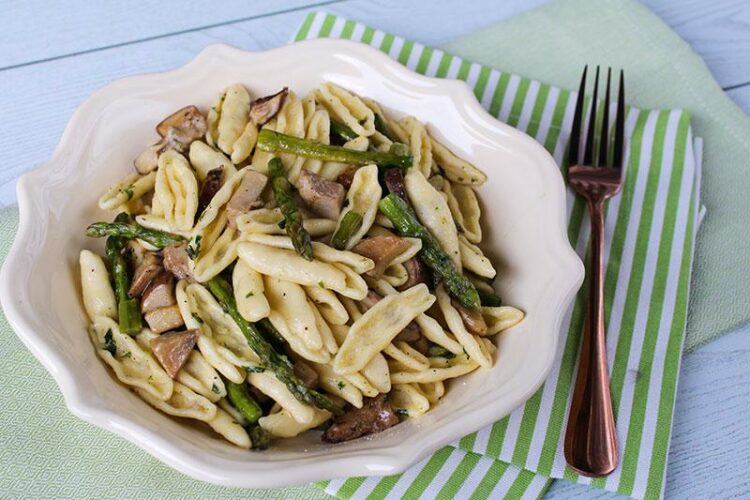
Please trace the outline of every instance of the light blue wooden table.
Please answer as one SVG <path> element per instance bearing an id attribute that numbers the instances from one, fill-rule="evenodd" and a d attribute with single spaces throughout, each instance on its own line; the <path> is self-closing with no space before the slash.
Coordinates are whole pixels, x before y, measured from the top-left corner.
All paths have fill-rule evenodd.
<path id="1" fill-rule="evenodd" d="M 438 44 L 542 4 L 547 0 L 399 0 L 337 0 L 318 2 L 311 0 L 246 1 L 228 0 L 217 2 L 146 0 L 46 2 L 42 0 L 4 1 L 0 1 L 0 149 L 4 153 L 0 173 L 0 206 L 15 204 L 15 181 L 20 174 L 49 157 L 74 109 L 93 91 L 116 78 L 132 74 L 172 69 L 185 63 L 209 43 L 224 42 L 246 49 L 259 50 L 283 45 L 308 11 L 327 10 L 429 44 Z M 750 496 L 750 357 L 750 327 L 746 327 L 685 356 L 681 370 L 666 488 L 667 498 L 722 498 Z M 750 0 L 646 0 L 647 5 L 695 48 L 704 59 L 728 95 L 750 114 Z M 560 481 L 553 484 L 547 498 L 601 498 L 613 495 Z"/>

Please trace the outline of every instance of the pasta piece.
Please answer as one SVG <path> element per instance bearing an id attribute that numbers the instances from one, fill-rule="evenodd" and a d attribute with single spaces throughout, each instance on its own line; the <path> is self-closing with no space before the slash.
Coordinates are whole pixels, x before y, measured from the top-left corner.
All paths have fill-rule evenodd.
<path id="1" fill-rule="evenodd" d="M 341 88 L 331 83 L 324 83 L 315 92 L 315 96 L 318 102 L 328 109 L 332 116 L 347 126 L 359 136 L 370 136 L 375 132 L 374 119 L 374 113 L 365 104 L 360 98 Z"/>
<path id="2" fill-rule="evenodd" d="M 199 217 L 195 225 L 194 232 L 196 234 L 203 232 L 219 215 L 222 208 L 228 203 L 237 187 L 239 186 L 247 172 L 247 168 L 242 168 L 226 180 L 222 186 L 213 197 Z M 202 243 L 205 244 L 205 238 Z"/>
<path id="3" fill-rule="evenodd" d="M 216 129 L 217 133 L 216 144 L 221 150 L 228 154 L 232 154 L 234 144 L 243 132 L 249 119 L 250 96 L 246 89 L 240 84 L 235 84 L 225 89 L 223 102 L 219 111 L 219 117 Z"/>
<path id="4" fill-rule="evenodd" d="M 164 217 L 173 230 L 188 231 L 192 228 L 198 206 L 198 184 L 192 169 L 185 158 L 174 150 L 168 150 L 159 157 L 155 185 L 155 194 L 164 212 Z"/>
<path id="5" fill-rule="evenodd" d="M 444 348 L 454 354 L 461 354 L 463 351 L 463 346 L 455 340 L 447 333 L 443 329 L 439 322 L 426 314 L 420 314 L 414 320 L 420 328 L 422 335 L 432 342 Z M 374 288 L 382 295 L 391 295 L 398 294 L 398 291 L 389 284 L 383 280 L 378 280 L 373 283 Z"/>
<path id="6" fill-rule="evenodd" d="M 355 301 L 347 297 L 340 297 L 341 301 L 348 313 L 352 321 L 355 322 L 361 318 L 363 314 L 360 310 Z M 348 335 L 348 329 L 347 332 Z"/>
<path id="7" fill-rule="evenodd" d="M 174 382 L 174 389 L 168 400 L 162 400 L 155 397 L 149 392 L 140 388 L 136 388 L 135 391 L 140 397 L 154 407 L 169 415 L 186 418 L 190 418 L 206 422 L 210 421 L 216 416 L 217 408 L 211 401 L 178 382 Z"/>
<path id="8" fill-rule="evenodd" d="M 482 307 L 482 313 L 487 325 L 487 335 L 493 335 L 512 327 L 521 322 L 524 317 L 524 312 L 512 306 L 502 306 L 498 307 Z"/>
<path id="9" fill-rule="evenodd" d="M 481 210 L 474 189 L 470 186 L 463 185 L 459 184 L 453 185 L 446 180 L 440 188 L 435 189 L 441 189 L 446 196 L 446 200 L 453 216 L 455 222 L 460 231 L 466 238 L 469 241 L 476 244 L 482 240 L 482 231 L 480 223 Z"/>
<path id="10" fill-rule="evenodd" d="M 358 274 L 363 274 L 373 269 L 375 265 L 371 259 L 357 253 L 349 251 L 341 251 L 319 242 L 312 243 L 314 257 L 324 262 L 331 263 L 340 263 L 345 265 L 353 270 Z M 279 236 L 259 233 L 257 234 L 250 234 L 246 237 L 246 241 L 257 243 L 279 248 L 284 248 L 290 250 L 294 248 L 291 239 L 286 236 Z"/>
<path id="11" fill-rule="evenodd" d="M 331 366 L 327 364 L 314 364 L 313 367 L 318 374 L 320 386 L 326 391 L 343 399 L 357 408 L 361 408 L 363 404 L 363 396 L 360 390 L 350 383 L 344 376 L 337 374 Z"/>
<path id="12" fill-rule="evenodd" d="M 226 398 L 221 398 L 217 403 L 217 407 L 222 410 L 229 414 L 232 419 L 243 427 L 247 426 L 248 423 L 240 411 L 235 408 Z"/>
<path id="13" fill-rule="evenodd" d="M 145 175 L 133 174 L 128 176 L 113 186 L 109 188 L 99 200 L 98 204 L 100 209 L 107 210 L 111 210 L 127 203 L 138 200 L 144 195 L 154 189 L 156 178 L 156 172 L 151 172 Z"/>
<path id="14" fill-rule="evenodd" d="M 377 353 L 370 361 L 360 372 L 379 393 L 387 393 L 391 390 L 390 373 L 387 361 L 381 353 Z"/>
<path id="15" fill-rule="evenodd" d="M 162 216 L 150 214 L 142 214 L 136 216 L 135 219 L 138 224 L 149 229 L 153 229 L 158 231 L 169 232 L 185 237 L 190 237 L 191 233 L 190 231 L 175 230 L 166 219 Z M 151 247 L 148 245 L 143 245 L 147 250 L 156 251 L 160 250 L 159 248 Z"/>
<path id="16" fill-rule="evenodd" d="M 221 152 L 201 141 L 195 141 L 191 143 L 189 151 L 189 159 L 190 163 L 195 170 L 199 181 L 203 182 L 206 178 L 209 171 L 219 168 L 223 170 L 223 182 L 225 182 L 235 174 L 237 170 L 230 160 Z"/>
<path id="17" fill-rule="evenodd" d="M 303 403 L 296 399 L 283 382 L 279 381 L 273 373 L 267 371 L 260 373 L 248 373 L 248 381 L 259 390 L 269 397 L 277 402 L 282 408 L 286 409 L 293 418 L 298 422 L 304 424 L 309 424 L 313 422 L 315 418 L 315 409 L 312 407 Z"/>
<path id="18" fill-rule="evenodd" d="M 267 175 L 268 173 L 268 162 L 274 157 L 274 153 L 267 152 L 256 148 L 251 160 L 251 166 L 254 170 Z M 277 131 L 281 132 L 281 130 L 277 130 L 277 120 L 274 118 L 261 127 L 261 131 L 266 130 Z"/>
<path id="19" fill-rule="evenodd" d="M 457 183 L 477 186 L 483 184 L 487 179 L 486 174 L 474 166 L 454 154 L 433 137 L 431 137 L 432 153 L 435 162 L 449 180 Z"/>
<path id="20" fill-rule="evenodd" d="M 293 91 L 289 91 L 280 110 L 276 116 L 276 122 L 275 131 L 291 136 L 301 138 L 305 137 L 304 116 L 304 109 L 300 100 Z M 287 153 L 283 153 L 279 155 L 286 170 L 291 169 L 297 157 Z"/>
<path id="21" fill-rule="evenodd" d="M 336 181 L 341 174 L 353 167 L 352 165 L 346 163 L 336 162 L 325 162 L 318 174 L 328 180 Z M 348 149 L 359 151 L 366 151 L 369 146 L 369 142 L 367 138 L 362 136 L 356 138 L 348 141 L 342 146 Z"/>
<path id="22" fill-rule="evenodd" d="M 87 314 L 92 322 L 98 317 L 106 317 L 117 320 L 118 315 L 117 304 L 105 263 L 101 257 L 88 250 L 81 250 L 79 257 L 83 303 Z"/>
<path id="23" fill-rule="evenodd" d="M 453 306 L 450 298 L 442 283 L 436 290 L 438 304 L 441 311 L 450 330 L 462 345 L 470 358 L 485 368 L 492 366 L 492 360 L 483 353 L 475 337 L 467 331 L 459 313 Z"/>
<path id="24" fill-rule="evenodd" d="M 315 260 L 309 262 L 291 250 L 281 249 L 250 242 L 243 242 L 237 245 L 238 256 L 250 267 L 259 273 L 302 285 L 319 286 L 337 291 L 345 290 L 347 285 L 347 275 L 333 265 Z"/>
<path id="25" fill-rule="evenodd" d="M 316 325 L 315 316 L 303 288 L 296 283 L 265 275 L 264 282 L 267 299 L 272 309 L 282 315 L 292 334 L 298 336 L 310 350 L 317 351 L 323 347 L 322 339 Z"/>
<path id="26" fill-rule="evenodd" d="M 171 396 L 174 385 L 172 380 L 151 355 L 143 350 L 133 338 L 128 335 L 121 333 L 117 323 L 110 318 L 101 316 L 95 318 L 89 330 L 97 353 L 101 359 L 111 367 L 120 381 L 127 385 L 144 390 L 157 399 L 165 401 Z"/>
<path id="27" fill-rule="evenodd" d="M 259 418 L 258 425 L 274 437 L 287 438 L 294 437 L 306 431 L 314 428 L 322 424 L 331 418 L 332 414 L 325 410 L 314 408 L 314 415 L 311 422 L 302 424 L 296 420 L 287 410 L 283 409 L 281 411 Z"/>
<path id="28" fill-rule="evenodd" d="M 422 394 L 426 395 L 425 396 L 432 405 L 436 404 L 442 397 L 445 393 L 445 384 L 441 380 L 436 382 L 427 383 L 423 384 L 419 384 L 419 388 Z"/>
<path id="29" fill-rule="evenodd" d="M 255 123 L 248 121 L 243 132 L 237 139 L 232 146 L 231 159 L 234 164 L 238 164 L 246 160 L 250 155 L 255 147 L 257 140 L 259 131 Z"/>
<path id="30" fill-rule="evenodd" d="M 407 384 L 416 383 L 423 384 L 443 381 L 448 379 L 462 376 L 475 370 L 481 365 L 472 361 L 467 363 L 453 365 L 442 368 L 438 367 L 431 367 L 425 370 L 417 372 L 407 371 L 391 372 L 391 380 L 392 384 Z"/>
<path id="31" fill-rule="evenodd" d="M 378 212 L 378 203 L 381 197 L 382 189 L 378 181 L 378 169 L 376 165 L 368 165 L 357 170 L 352 180 L 352 183 L 347 195 L 345 206 L 340 215 L 337 229 L 343 219 L 348 212 L 353 211 L 362 216 L 362 224 L 359 230 L 352 234 L 346 245 L 346 249 L 348 250 L 358 243 L 368 231 L 372 225 Z"/>
<path id="32" fill-rule="evenodd" d="M 417 388 L 416 384 L 395 384 L 390 394 L 390 401 L 393 408 L 398 412 L 402 410 L 408 417 L 413 418 L 420 416 L 427 412 L 430 408 L 430 403 L 427 397 Z"/>
<path id="33" fill-rule="evenodd" d="M 404 285 L 408 281 L 409 277 L 408 272 L 403 264 L 392 264 L 383 272 L 382 279 L 389 283 L 392 287 L 398 287 Z"/>
<path id="34" fill-rule="evenodd" d="M 192 350 L 185 362 L 178 372 L 174 380 L 182 384 L 196 393 L 212 402 L 216 402 L 226 395 L 226 388 L 223 381 L 213 368 L 197 350 Z M 148 329 L 144 329 L 136 336 L 136 340 L 141 347 L 147 352 L 151 353 L 150 341 L 160 336 Z"/>
<path id="35" fill-rule="evenodd" d="M 277 331 L 295 353 L 306 360 L 316 363 L 328 363 L 331 358 L 330 353 L 322 349 L 313 350 L 306 345 L 302 338 L 291 331 L 286 321 L 285 317 L 275 310 L 271 310 L 268 318 Z"/>
<path id="36" fill-rule="evenodd" d="M 391 221 L 383 214 L 382 213 L 378 213 L 375 220 L 375 224 L 384 228 L 390 229 L 394 229 L 395 227 Z"/>
<path id="37" fill-rule="evenodd" d="M 410 346 L 405 342 L 402 341 L 395 344 L 390 344 L 382 351 L 387 355 L 399 362 L 413 371 L 420 371 L 429 367 L 429 362 L 428 358 Z"/>
<path id="38" fill-rule="evenodd" d="M 378 395 L 378 390 L 372 386 L 366 378 L 359 373 L 352 374 L 346 375 L 344 377 L 347 381 L 353 385 L 366 397 L 374 397 Z"/>
<path id="39" fill-rule="evenodd" d="M 284 218 L 279 208 L 270 209 L 260 208 L 249 212 L 239 216 L 236 220 L 237 226 L 244 235 L 248 235 L 256 233 L 271 235 L 286 235 L 285 230 L 278 225 Z M 308 233 L 313 237 L 321 237 L 332 233 L 335 229 L 337 222 L 329 219 L 315 218 L 312 218 L 303 220 L 303 226 Z"/>
<path id="40" fill-rule="evenodd" d="M 379 151 L 388 151 L 392 143 L 390 139 L 377 130 L 376 130 L 370 138 Z M 372 110 L 375 115 L 379 115 L 386 124 L 386 128 L 388 128 L 386 115 L 385 115 L 377 102 L 367 98 L 362 98 L 363 102 Z"/>
<path id="41" fill-rule="evenodd" d="M 457 230 L 447 203 L 443 197 L 427 180 L 417 169 L 410 169 L 405 177 L 405 186 L 408 197 L 411 202 L 420 221 L 438 241 L 441 247 L 452 259 L 458 270 L 461 271 L 461 262 Z"/>
<path id="42" fill-rule="evenodd" d="M 217 408 L 216 414 L 214 418 L 207 422 L 212 429 L 233 444 L 241 448 L 250 449 L 252 445 L 250 438 L 245 429 L 238 423 L 224 410 Z"/>
<path id="43" fill-rule="evenodd" d="M 384 297 L 365 313 L 352 325 L 344 343 L 339 350 L 333 362 L 333 367 L 337 374 L 347 374 L 356 372 L 364 368 L 375 355 L 389 345 L 393 338 L 411 322 L 417 315 L 426 311 L 435 301 L 435 297 L 430 294 L 426 285 L 420 284 L 402 293 Z"/>
<path id="44" fill-rule="evenodd" d="M 487 257 L 486 258 L 480 248 L 473 244 L 463 235 L 459 235 L 459 246 L 461 254 L 461 259 L 463 266 L 466 270 L 470 271 L 481 277 L 492 279 L 496 276 L 496 271 Z"/>
<path id="45" fill-rule="evenodd" d="M 343 272 L 346 278 L 344 289 L 334 289 L 340 294 L 346 297 L 356 300 L 362 300 L 367 296 L 368 288 L 367 284 L 363 277 L 358 274 L 349 267 L 343 264 L 335 262 L 331 265 Z"/>
<path id="46" fill-rule="evenodd" d="M 316 112 L 317 108 L 314 93 L 310 93 L 301 100 L 303 109 L 304 121 L 303 125 L 305 130 L 307 130 L 315 112 Z"/>
<path id="47" fill-rule="evenodd" d="M 315 317 L 315 323 L 323 343 L 323 347 L 331 354 L 335 354 L 338 350 L 338 345 L 330 327 L 327 323 L 314 303 L 308 298 L 308 304 Z"/>
<path id="48" fill-rule="evenodd" d="M 327 323 L 334 325 L 345 325 L 349 318 L 348 312 L 334 292 L 318 286 L 305 286 L 304 289 L 308 296 L 317 307 L 318 310 Z"/>
<path id="49" fill-rule="evenodd" d="M 270 306 L 265 296 L 262 275 L 251 268 L 241 260 L 237 260 L 232 275 L 233 288 L 238 311 L 244 319 L 250 322 L 255 322 L 268 316 L 270 312 Z"/>
<path id="50" fill-rule="evenodd" d="M 314 112 L 309 121 L 304 127 L 306 131 L 305 138 L 323 144 L 330 144 L 330 120 L 328 112 L 322 109 Z M 292 166 L 288 174 L 289 181 L 296 186 L 302 168 L 317 174 L 321 171 L 323 164 L 322 160 L 309 159 L 302 157 L 297 157 L 294 161 Z"/>
<path id="51" fill-rule="evenodd" d="M 431 141 L 424 125 L 413 117 L 404 117 L 398 122 L 409 135 L 409 143 L 410 149 L 413 159 L 413 165 L 412 170 L 415 169 L 422 173 L 425 178 L 429 178 L 432 167 L 432 152 Z"/>
<path id="52" fill-rule="evenodd" d="M 237 250 L 236 252 L 238 231 L 234 227 L 226 226 L 220 236 L 210 245 L 202 246 L 201 251 L 195 261 L 193 272 L 194 279 L 199 282 L 206 282 L 220 273 L 237 259 Z"/>

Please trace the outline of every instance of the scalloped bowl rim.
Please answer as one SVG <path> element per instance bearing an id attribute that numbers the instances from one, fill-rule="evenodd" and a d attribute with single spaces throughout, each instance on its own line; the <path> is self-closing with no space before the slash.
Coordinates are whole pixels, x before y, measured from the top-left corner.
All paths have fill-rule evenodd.
<path id="1" fill-rule="evenodd" d="M 321 39 L 302 42 L 263 52 L 249 52 L 222 44 L 210 45 L 184 66 L 168 72 L 139 75 L 120 79 L 93 93 L 73 114 L 51 158 L 41 166 L 20 176 L 17 188 L 20 217 L 17 235 L 0 274 L 0 299 L 9 322 L 25 345 L 53 376 L 70 411 L 83 420 L 120 435 L 168 465 L 194 478 L 222 485 L 244 487 L 273 487 L 347 476 L 394 474 L 403 471 L 430 453 L 470 432 L 497 421 L 525 402 L 542 384 L 553 364 L 563 317 L 583 280 L 583 265 L 567 239 L 565 189 L 558 167 L 547 151 L 525 134 L 495 119 L 482 108 L 467 84 L 461 81 L 437 79 L 418 75 L 374 48 L 349 41 Z M 154 430 L 146 428 L 92 401 L 61 354 L 42 339 L 39 330 L 43 325 L 35 324 L 32 307 L 17 285 L 35 258 L 26 249 L 32 237 L 49 229 L 49 217 L 40 221 L 32 216 L 32 207 L 45 207 L 39 189 L 65 160 L 73 147 L 73 139 L 90 114 L 97 115 L 97 105 L 116 98 L 127 91 L 178 79 L 214 61 L 251 60 L 270 56 L 278 59 L 302 57 L 306 54 L 343 54 L 349 60 L 440 89 L 465 116 L 469 114 L 475 126 L 507 136 L 534 155 L 550 189 L 548 204 L 558 212 L 545 241 L 554 246 L 549 251 L 560 271 L 554 278 L 558 287 L 557 293 L 548 297 L 553 318 L 549 323 L 556 330 L 549 334 L 549 343 L 538 352 L 541 367 L 525 385 L 514 400 L 488 407 L 440 427 L 441 432 L 432 432 L 429 439 L 414 439 L 405 435 L 402 445 L 388 448 L 359 447 L 333 448 L 325 460 L 269 461 L 270 466 L 254 461 L 244 469 L 231 470 L 232 461 L 210 463 L 189 454 Z"/>

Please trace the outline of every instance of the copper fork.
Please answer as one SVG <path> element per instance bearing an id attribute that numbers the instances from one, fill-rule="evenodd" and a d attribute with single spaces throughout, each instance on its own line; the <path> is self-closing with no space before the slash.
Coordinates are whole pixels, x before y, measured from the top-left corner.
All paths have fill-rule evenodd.
<path id="1" fill-rule="evenodd" d="M 579 365 L 565 437 L 564 450 L 567 463 L 578 473 L 588 476 L 606 476 L 617 467 L 619 459 L 617 437 L 611 399 L 605 339 L 604 308 L 604 201 L 616 194 L 621 188 L 624 138 L 624 75 L 620 70 L 618 98 L 613 136 L 613 146 L 610 151 L 609 109 L 611 68 L 607 72 L 605 97 L 601 117 L 601 132 L 598 147 L 598 161 L 595 152 L 595 140 L 597 120 L 597 95 L 600 69 L 597 67 L 589 121 L 582 161 L 579 162 L 579 156 L 587 67 L 583 71 L 573 120 L 568 157 L 568 184 L 586 200 L 591 219 L 591 240 L 589 276 L 589 301 L 581 348 Z"/>

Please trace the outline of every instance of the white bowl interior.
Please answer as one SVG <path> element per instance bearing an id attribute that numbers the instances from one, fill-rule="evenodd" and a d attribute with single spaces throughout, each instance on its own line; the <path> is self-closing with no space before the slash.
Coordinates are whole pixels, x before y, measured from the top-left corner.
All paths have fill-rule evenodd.
<path id="1" fill-rule="evenodd" d="M 562 317 L 582 279 L 582 265 L 566 241 L 564 187 L 554 162 L 541 147 L 525 135 L 492 119 L 481 109 L 464 84 L 419 77 L 370 48 L 346 42 L 325 40 L 304 43 L 264 53 L 247 53 L 224 46 L 211 46 L 189 65 L 170 73 L 135 77 L 116 82 L 92 96 L 73 117 L 51 162 L 24 177 L 19 184 L 20 232 L 2 273 L 2 300 L 8 316 L 18 334 L 58 381 L 70 410 L 86 420 L 121 434 L 167 463 L 195 477 L 222 484 L 241 486 L 275 486 L 348 475 L 397 473 L 430 451 L 505 416 L 537 390 L 552 363 Z M 148 406 L 119 383 L 95 354 L 86 331 L 87 320 L 81 304 L 77 260 L 82 247 L 103 253 L 103 243 L 83 236 L 87 224 L 110 216 L 97 208 L 97 200 L 106 187 L 132 170 L 132 159 L 156 138 L 153 127 L 159 120 L 182 105 L 193 104 L 208 110 L 220 90 L 234 82 L 244 83 L 253 96 L 267 95 L 286 85 L 302 96 L 325 80 L 381 102 L 387 108 L 416 116 L 450 148 L 488 173 L 489 181 L 479 190 L 483 207 L 484 249 L 499 269 L 496 287 L 503 300 L 527 312 L 525 321 L 499 337 L 496 365 L 453 382 L 442 402 L 425 416 L 405 422 L 375 437 L 332 446 L 321 443 L 317 433 L 275 442 L 273 450 L 252 454 L 231 446 L 198 425 L 172 419 Z"/>

